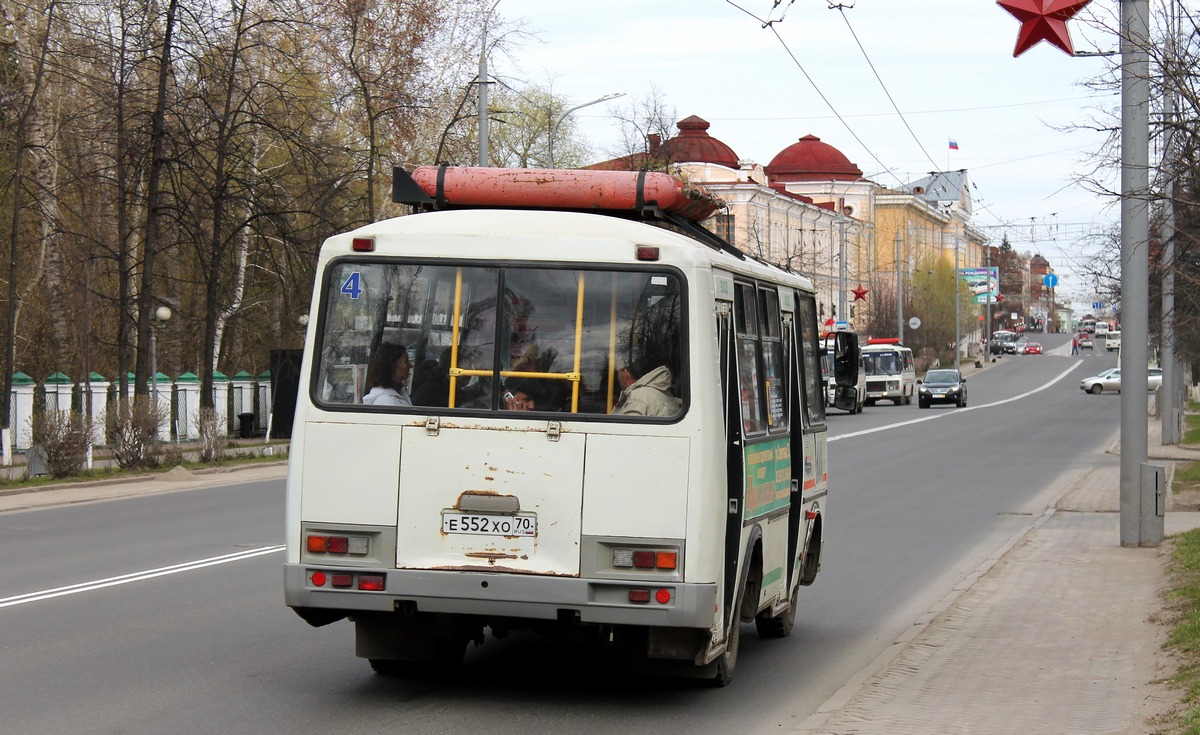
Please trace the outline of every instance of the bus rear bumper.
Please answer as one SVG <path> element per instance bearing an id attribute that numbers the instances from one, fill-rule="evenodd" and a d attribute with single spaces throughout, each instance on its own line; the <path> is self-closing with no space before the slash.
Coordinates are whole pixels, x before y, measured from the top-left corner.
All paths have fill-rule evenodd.
<path id="1" fill-rule="evenodd" d="M 357 613 L 407 611 L 537 620 L 561 620 L 566 615 L 581 623 L 692 628 L 711 628 L 718 602 L 716 584 L 618 580 L 457 571 L 449 572 L 359 568 L 342 569 L 356 581 L 364 574 L 385 577 L 382 591 L 331 588 L 328 579 L 323 586 L 314 585 L 311 567 L 289 563 L 285 567 L 285 603 L 307 619 L 318 610 L 329 619 Z M 648 601 L 631 601 L 631 590 L 643 597 L 648 591 Z"/>

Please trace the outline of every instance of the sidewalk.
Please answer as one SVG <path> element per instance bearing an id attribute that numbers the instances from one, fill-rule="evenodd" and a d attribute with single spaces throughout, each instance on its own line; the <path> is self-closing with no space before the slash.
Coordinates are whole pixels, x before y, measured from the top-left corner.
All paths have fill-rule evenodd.
<path id="1" fill-rule="evenodd" d="M 1168 630 L 1156 620 L 1162 608 L 1167 548 L 1121 548 L 1120 538 L 1118 445 L 1109 450 L 1104 461 L 1075 477 L 1058 503 L 1008 542 L 873 663 L 792 732 L 816 735 L 899 735 L 937 733 L 1126 735 L 1143 735 L 1155 730 L 1154 720 L 1176 705 L 1180 696 L 1159 681 L 1172 673 L 1167 655 L 1161 648 Z M 1174 460 L 1200 460 L 1200 448 L 1161 445 L 1160 419 L 1148 418 L 1148 461 L 1168 465 L 1168 487 Z M 1200 512 L 1172 512 L 1169 500 L 1164 532 L 1169 535 L 1200 527 Z"/>
<path id="2" fill-rule="evenodd" d="M 99 501 L 183 490 L 206 486 L 265 481 L 286 477 L 287 464 L 285 456 L 281 461 L 246 464 L 230 464 L 192 472 L 180 466 L 165 472 L 102 480 L 67 483 L 0 490 L 0 513 L 48 506 Z"/>

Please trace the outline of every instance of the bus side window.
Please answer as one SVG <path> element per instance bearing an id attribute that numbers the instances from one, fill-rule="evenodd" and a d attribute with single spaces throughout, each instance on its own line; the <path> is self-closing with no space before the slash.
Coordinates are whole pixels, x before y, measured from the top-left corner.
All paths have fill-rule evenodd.
<path id="1" fill-rule="evenodd" d="M 758 334 L 756 319 L 757 305 L 754 286 L 738 283 L 735 292 L 735 320 L 737 332 L 737 354 L 739 389 L 743 430 L 746 435 L 762 433 L 766 427 L 759 383 Z"/>
<path id="2" fill-rule="evenodd" d="M 800 324 L 801 374 L 805 407 L 809 426 L 825 424 L 825 395 L 818 361 L 820 352 L 818 348 L 816 306 L 813 296 L 801 295 L 797 299 L 797 308 L 796 317 Z"/>
<path id="3" fill-rule="evenodd" d="M 759 292 L 763 380 L 765 390 L 768 427 L 773 431 L 786 430 L 788 426 L 787 401 L 787 371 L 784 364 L 781 318 L 777 291 L 762 288 Z"/>

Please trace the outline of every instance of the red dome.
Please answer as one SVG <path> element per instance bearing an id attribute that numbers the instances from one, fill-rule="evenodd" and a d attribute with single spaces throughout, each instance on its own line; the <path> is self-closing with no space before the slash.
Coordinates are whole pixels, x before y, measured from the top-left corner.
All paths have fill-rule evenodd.
<path id="1" fill-rule="evenodd" d="M 670 160 L 676 163 L 710 163 L 737 169 L 739 158 L 731 148 L 721 141 L 712 137 L 707 133 L 710 123 L 694 114 L 676 123 L 680 131 L 679 135 L 666 141 L 663 145 Z"/>
<path id="2" fill-rule="evenodd" d="M 765 168 L 767 175 L 771 180 L 780 182 L 814 180 L 857 180 L 863 176 L 863 172 L 837 149 L 823 142 L 816 136 L 810 134 L 803 137 L 777 154 Z"/>

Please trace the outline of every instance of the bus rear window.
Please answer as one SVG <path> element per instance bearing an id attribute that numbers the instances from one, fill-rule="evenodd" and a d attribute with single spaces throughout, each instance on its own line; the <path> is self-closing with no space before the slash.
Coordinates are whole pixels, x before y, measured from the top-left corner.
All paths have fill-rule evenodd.
<path id="1" fill-rule="evenodd" d="M 669 400 L 656 416 L 679 414 L 683 395 L 683 292 L 675 271 L 635 271 L 345 260 L 334 263 L 327 272 L 320 324 L 319 353 L 311 388 L 314 402 L 331 407 L 361 407 L 365 410 L 404 410 L 407 406 L 490 411 L 544 411 L 595 414 L 621 413 L 622 378 L 655 383 Z"/>

